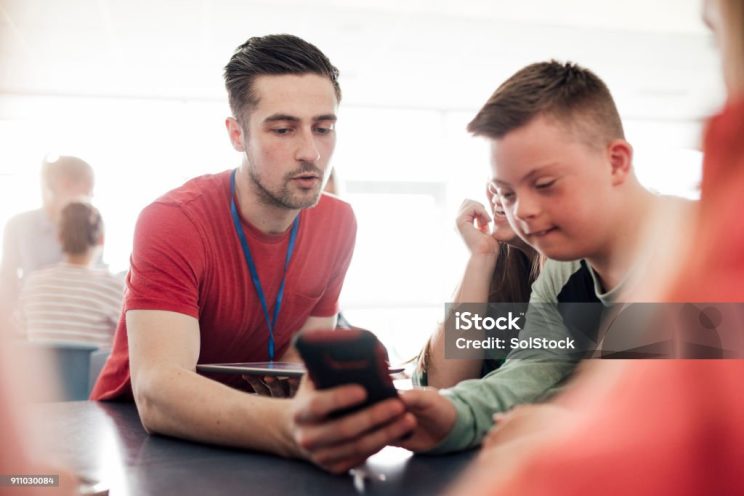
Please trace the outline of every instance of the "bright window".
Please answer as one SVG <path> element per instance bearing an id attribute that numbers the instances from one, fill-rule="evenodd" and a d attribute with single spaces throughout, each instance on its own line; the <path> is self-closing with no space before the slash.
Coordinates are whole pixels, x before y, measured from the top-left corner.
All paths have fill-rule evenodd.
<path id="1" fill-rule="evenodd" d="M 466 252 L 454 228 L 454 217 L 463 198 L 483 199 L 489 172 L 487 143 L 469 136 L 464 127 L 474 112 L 348 107 L 340 112 L 338 147 L 333 161 L 342 182 L 342 196 L 354 206 L 359 226 L 356 250 L 341 299 L 344 313 L 352 323 L 375 331 L 387 345 L 394 361 L 413 357 L 443 315 L 443 303 L 449 300 L 465 264 Z M 40 205 L 39 168 L 45 153 L 76 154 L 92 164 L 97 174 L 95 200 L 107 224 L 105 260 L 115 272 L 127 269 L 134 225 L 140 209 L 163 193 L 200 174 L 216 172 L 238 165 L 241 157 L 231 149 L 222 123 L 229 110 L 223 102 L 33 97 L 4 97 L 1 102 L 7 119 L 0 122 L 0 222 L 4 223 L 13 214 Z M 626 123 L 627 136 L 635 146 L 637 172 L 643 183 L 660 192 L 695 197 L 700 177 L 701 153 L 693 149 L 700 131 L 699 122 L 630 122 Z"/>

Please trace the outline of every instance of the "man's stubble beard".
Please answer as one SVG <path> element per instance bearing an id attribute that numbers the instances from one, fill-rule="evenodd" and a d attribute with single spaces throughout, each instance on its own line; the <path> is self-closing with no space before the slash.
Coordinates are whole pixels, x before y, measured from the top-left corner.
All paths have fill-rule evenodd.
<path id="1" fill-rule="evenodd" d="M 291 178 L 303 172 L 313 172 L 323 176 L 319 169 L 312 164 L 304 163 L 300 168 L 285 175 L 282 181 L 282 185 L 280 191 L 271 191 L 268 187 L 263 184 L 262 180 L 252 166 L 249 159 L 246 154 L 248 176 L 252 189 L 257 193 L 259 201 L 264 204 L 272 207 L 293 210 L 308 208 L 315 206 L 319 200 L 322 189 L 322 182 L 316 193 L 307 198 L 303 197 L 299 198 L 289 190 L 289 186 Z"/>

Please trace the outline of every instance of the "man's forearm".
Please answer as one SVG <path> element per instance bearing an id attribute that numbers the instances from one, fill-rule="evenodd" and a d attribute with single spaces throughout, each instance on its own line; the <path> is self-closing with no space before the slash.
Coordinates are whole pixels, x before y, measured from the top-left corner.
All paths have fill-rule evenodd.
<path id="1" fill-rule="evenodd" d="M 157 370 L 139 379 L 135 392 L 137 405 L 143 424 L 148 431 L 201 442 L 265 451 L 284 456 L 297 456 L 298 452 L 291 437 L 288 400 L 270 398 L 244 393 L 199 375 L 195 372 L 172 366 Z"/>
<path id="2" fill-rule="evenodd" d="M 440 388 L 452 387 L 463 380 L 480 377 L 482 365 L 482 360 L 445 359 L 445 325 L 440 325 L 431 338 L 429 353 L 427 357 L 427 378 L 429 386 Z M 455 297 L 454 303 L 487 303 L 491 278 L 495 268 L 497 254 L 485 256 L 471 256 L 467 264 L 463 278 Z"/>

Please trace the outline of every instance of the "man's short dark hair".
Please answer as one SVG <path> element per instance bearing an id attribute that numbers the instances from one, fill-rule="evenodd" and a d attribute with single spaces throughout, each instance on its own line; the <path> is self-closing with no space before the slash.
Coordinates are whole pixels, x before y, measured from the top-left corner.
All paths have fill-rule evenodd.
<path id="1" fill-rule="evenodd" d="M 503 83 L 493 94 L 466 128 L 476 136 L 483 136 L 493 139 L 500 139 L 510 132 L 525 125 L 538 116 L 546 116 L 566 125 L 583 141 L 595 146 L 607 144 L 614 139 L 624 139 L 624 132 L 619 114 L 609 90 L 602 80 L 592 72 L 573 63 L 561 63 L 553 60 L 529 65 L 520 70 Z"/>
<path id="2" fill-rule="evenodd" d="M 339 71 L 317 47 L 295 36 L 286 34 L 252 37 L 237 48 L 224 70 L 225 85 L 228 92 L 230 106 L 234 116 L 240 120 L 243 113 L 256 105 L 258 101 L 252 87 L 255 78 L 262 75 L 313 74 L 328 77 L 334 88 L 338 102 L 341 98 L 341 91 L 338 81 Z"/>

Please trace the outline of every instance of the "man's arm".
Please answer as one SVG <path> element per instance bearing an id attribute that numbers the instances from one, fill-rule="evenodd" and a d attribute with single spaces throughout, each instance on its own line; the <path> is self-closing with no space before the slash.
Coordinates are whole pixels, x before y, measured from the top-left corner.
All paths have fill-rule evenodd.
<path id="1" fill-rule="evenodd" d="M 362 403 L 366 395 L 363 387 L 351 385 L 316 392 L 309 383 L 304 385 L 292 400 L 265 397 L 247 394 L 201 376 L 195 372 L 200 342 L 198 321 L 190 316 L 168 311 L 134 310 L 126 313 L 128 333 L 131 377 L 134 396 L 143 425 L 147 431 L 197 441 L 264 451 L 289 457 L 304 458 L 334 473 L 341 473 L 357 465 L 389 443 L 403 436 L 415 426 L 415 418 L 405 412 L 401 400 L 390 399 L 338 419 L 328 419 L 332 412 Z"/>
<path id="2" fill-rule="evenodd" d="M 131 377 L 134 396 L 143 425 L 148 432 L 164 434 L 192 440 L 268 451 L 285 456 L 295 456 L 297 452 L 290 434 L 290 420 L 276 399 L 249 395 L 197 374 L 195 369 L 200 349 L 199 323 L 194 317 L 167 311 L 133 310 L 126 313 L 129 347 Z"/>

